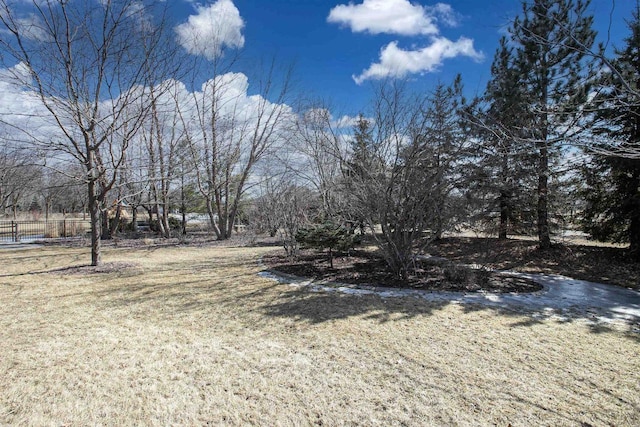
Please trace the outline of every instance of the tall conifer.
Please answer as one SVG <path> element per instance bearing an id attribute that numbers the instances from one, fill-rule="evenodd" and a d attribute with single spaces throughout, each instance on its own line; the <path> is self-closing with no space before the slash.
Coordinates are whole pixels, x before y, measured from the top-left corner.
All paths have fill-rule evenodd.
<path id="1" fill-rule="evenodd" d="M 592 72 L 592 58 L 586 55 L 585 48 L 589 49 L 594 44 L 595 32 L 592 28 L 593 18 L 587 14 L 589 0 L 534 0 L 523 4 L 522 16 L 514 21 L 511 31 L 519 62 L 520 77 L 528 110 L 523 139 L 534 145 L 537 151 L 537 228 L 540 248 L 547 248 L 551 246 L 549 216 L 549 185 L 553 156 L 580 133 L 584 105 L 587 99 Z"/>
<path id="2" fill-rule="evenodd" d="M 585 212 L 585 229 L 598 239 L 630 243 L 630 250 L 635 259 L 640 259 L 640 159 L 616 155 L 616 149 L 607 155 L 595 155 L 591 167 L 584 171 L 586 186 L 585 191 L 587 206 Z M 593 131 L 607 138 L 606 147 L 614 145 L 622 152 L 627 152 L 629 148 L 640 146 L 640 99 L 633 93 L 626 89 L 629 84 L 636 88 L 640 87 L 640 10 L 636 10 L 628 26 L 631 34 L 625 40 L 624 48 L 615 51 L 616 58 L 611 62 L 619 73 L 605 73 L 604 87 L 600 94 L 598 115 L 599 125 Z"/>

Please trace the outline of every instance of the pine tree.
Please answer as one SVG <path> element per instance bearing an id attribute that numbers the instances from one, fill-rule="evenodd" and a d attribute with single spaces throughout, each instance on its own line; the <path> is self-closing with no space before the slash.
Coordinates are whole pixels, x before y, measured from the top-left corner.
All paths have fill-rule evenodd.
<path id="1" fill-rule="evenodd" d="M 354 127 L 354 132 L 352 145 L 353 159 L 353 164 L 356 165 L 365 166 L 371 161 L 372 155 L 372 146 L 371 123 L 360 113 Z"/>
<path id="2" fill-rule="evenodd" d="M 349 157 L 342 166 L 342 173 L 343 177 L 340 188 L 342 191 L 343 198 L 346 202 L 342 213 L 343 219 L 350 221 L 358 226 L 361 235 L 365 234 L 365 221 L 366 215 L 359 209 L 353 206 L 349 199 L 358 184 L 364 182 L 374 179 L 375 172 L 379 167 L 374 150 L 372 127 L 370 121 L 360 114 L 353 128 L 353 138 L 351 142 L 351 152 Z"/>
<path id="3" fill-rule="evenodd" d="M 317 224 L 306 228 L 302 228 L 296 233 L 295 238 L 304 248 L 312 248 L 321 250 L 328 249 L 330 267 L 334 269 L 333 258 L 333 251 L 348 252 L 360 243 L 360 236 L 354 235 L 352 231 L 347 229 L 343 225 L 330 221 L 321 224 Z"/>
<path id="4" fill-rule="evenodd" d="M 460 185 L 460 172 L 459 167 L 463 158 L 467 155 L 467 139 L 464 133 L 459 112 L 465 105 L 461 76 L 457 75 L 452 84 L 448 85 L 439 82 L 426 100 L 422 114 L 424 122 L 419 125 L 420 131 L 413 142 L 419 146 L 413 153 L 419 153 L 417 166 L 430 171 L 426 174 L 430 181 L 435 177 L 433 196 L 432 202 L 435 209 L 435 222 L 432 230 L 436 239 L 440 239 L 443 233 L 455 219 L 459 213 L 451 195 L 454 189 Z"/>
<path id="5" fill-rule="evenodd" d="M 640 159 L 619 157 L 613 153 L 609 155 L 596 155 L 590 167 L 583 172 L 587 184 L 586 193 L 587 207 L 585 211 L 585 229 L 598 239 L 630 243 L 630 252 L 634 258 L 640 260 Z M 598 116 L 601 124 L 594 131 L 615 142 L 624 153 L 626 146 L 637 146 L 640 142 L 640 99 L 624 88 L 628 83 L 637 88 L 640 84 L 640 6 L 628 24 L 631 34 L 625 40 L 625 49 L 615 50 L 616 58 L 612 62 L 620 74 L 604 75 L 607 79 L 598 101 L 601 107 Z"/>
<path id="6" fill-rule="evenodd" d="M 511 31 L 513 40 L 516 44 L 519 66 L 528 112 L 524 140 L 535 145 L 538 157 L 537 166 L 537 224 L 539 244 L 543 249 L 551 246 L 549 219 L 549 183 L 553 156 L 558 154 L 562 144 L 567 142 L 576 135 L 582 112 L 581 106 L 586 102 L 593 65 L 583 49 L 592 47 L 596 32 L 592 29 L 593 17 L 587 15 L 588 1 L 576 0 L 535 0 L 523 4 L 523 15 L 515 19 Z"/>
<path id="7" fill-rule="evenodd" d="M 483 99 L 476 101 L 481 104 L 480 111 L 469 111 L 472 132 L 478 140 L 468 167 L 468 177 L 470 196 L 481 204 L 479 218 L 491 221 L 494 214 L 498 210 L 498 238 L 507 239 L 508 231 L 516 226 L 522 226 L 530 200 L 528 187 L 532 174 L 532 151 L 526 145 L 518 143 L 527 114 L 522 87 L 514 53 L 506 38 L 502 37 L 491 68 L 492 77 L 487 86 Z"/>

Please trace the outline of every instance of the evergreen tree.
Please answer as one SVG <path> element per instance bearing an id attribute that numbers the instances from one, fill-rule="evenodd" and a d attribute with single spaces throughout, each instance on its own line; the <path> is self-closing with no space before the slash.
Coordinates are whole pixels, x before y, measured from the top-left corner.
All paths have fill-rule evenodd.
<path id="1" fill-rule="evenodd" d="M 584 171 L 587 206 L 584 219 L 585 230 L 598 239 L 630 243 L 630 251 L 635 259 L 640 260 L 640 159 L 611 155 L 596 155 L 590 167 Z M 615 50 L 616 58 L 612 62 L 619 72 L 606 75 L 607 80 L 598 100 L 601 107 L 598 114 L 601 124 L 594 131 L 613 141 L 624 153 L 627 147 L 639 146 L 640 142 L 640 99 L 624 87 L 628 83 L 637 88 L 640 84 L 640 10 L 636 10 L 632 20 L 628 24 L 631 34 L 625 40 L 625 49 Z M 612 144 L 607 141 L 607 147 Z"/>
<path id="2" fill-rule="evenodd" d="M 347 202 L 343 214 L 346 220 L 351 221 L 357 225 L 362 235 L 365 233 L 365 226 L 366 216 L 359 209 L 354 209 L 349 200 L 349 194 L 356 183 L 366 181 L 372 179 L 375 168 L 375 157 L 371 123 L 360 113 L 357 120 L 353 128 L 353 139 L 351 143 L 351 157 L 342 168 L 343 176 L 342 186 L 345 193 L 344 198 Z"/>
<path id="3" fill-rule="evenodd" d="M 331 221 L 328 221 L 322 224 L 317 224 L 306 228 L 302 228 L 296 233 L 295 238 L 304 248 L 313 248 L 321 250 L 328 249 L 330 266 L 332 268 L 334 267 L 333 260 L 333 251 L 348 252 L 360 243 L 360 237 L 353 234 L 353 232 L 342 225 Z"/>
<path id="4" fill-rule="evenodd" d="M 467 139 L 464 133 L 459 112 L 465 106 L 461 76 L 457 75 L 452 84 L 448 85 L 439 82 L 433 91 L 428 96 L 423 106 L 422 116 L 423 122 L 416 124 L 419 130 L 413 141 L 416 149 L 409 149 L 408 152 L 420 154 L 416 166 L 430 171 L 425 175 L 429 177 L 430 185 L 434 185 L 433 198 L 432 202 L 435 209 L 435 222 L 432 230 L 436 239 L 440 239 L 443 233 L 460 213 L 457 209 L 452 193 L 461 183 L 461 175 L 459 167 L 467 154 Z"/>
<path id="5" fill-rule="evenodd" d="M 515 19 L 511 32 L 513 40 L 517 45 L 516 49 L 519 62 L 520 78 L 523 85 L 525 103 L 528 107 L 524 140 L 535 145 L 537 152 L 537 227 L 540 248 L 547 248 L 551 246 L 549 222 L 549 184 L 553 158 L 561 149 L 561 145 L 575 137 L 581 121 L 582 107 L 586 101 L 589 89 L 588 85 L 593 71 L 591 61 L 584 51 L 593 45 L 595 33 L 592 27 L 593 17 L 586 14 L 589 2 L 580 0 L 534 0 L 529 3 L 524 3 L 522 16 Z"/>
<path id="6" fill-rule="evenodd" d="M 373 142 L 371 126 L 370 122 L 360 113 L 354 127 L 354 132 L 352 144 L 353 159 L 352 164 L 355 169 L 358 169 L 358 173 L 365 173 L 366 166 L 372 161 L 373 156 L 372 149 Z"/>
<path id="7" fill-rule="evenodd" d="M 517 143 L 523 135 L 522 129 L 527 116 L 523 90 L 513 50 L 509 45 L 506 37 L 502 37 L 491 68 L 492 77 L 488 84 L 483 98 L 476 103 L 483 103 L 479 111 L 469 111 L 472 133 L 477 140 L 468 168 L 470 197 L 480 203 L 480 219 L 492 221 L 495 211 L 499 212 L 498 237 L 506 240 L 509 231 L 525 223 L 530 204 L 530 192 L 528 188 L 533 175 L 532 164 L 532 152 L 527 145 Z"/>

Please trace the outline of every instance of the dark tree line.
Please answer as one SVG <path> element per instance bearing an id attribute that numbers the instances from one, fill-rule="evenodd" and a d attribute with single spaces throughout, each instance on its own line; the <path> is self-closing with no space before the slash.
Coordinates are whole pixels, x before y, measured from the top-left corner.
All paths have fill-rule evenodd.
<path id="1" fill-rule="evenodd" d="M 631 253 L 638 252 L 640 219 L 638 207 L 638 93 L 634 89 L 638 84 L 640 37 L 637 11 L 628 25 L 631 34 L 625 41 L 626 46 L 616 49 L 613 58 L 605 57 L 604 47 L 594 48 L 596 34 L 592 27 L 593 17 L 588 15 L 589 1 L 565 1 L 537 0 L 524 3 L 522 15 L 514 20 L 508 35 L 501 40 L 492 65 L 492 76 L 483 98 L 464 113 L 471 124 L 473 137 L 478 141 L 470 189 L 487 213 L 499 212 L 498 236 L 505 239 L 510 231 L 519 231 L 519 223 L 534 220 L 541 248 L 551 245 L 551 222 L 567 196 L 566 186 L 571 182 L 576 186 L 582 227 L 595 238 L 631 243 Z M 570 158 L 578 159 L 586 155 L 589 161 L 571 163 Z"/>
<path id="2" fill-rule="evenodd" d="M 469 118 L 475 126 L 480 145 L 478 172 L 481 194 L 487 194 L 500 213 L 499 236 L 506 239 L 510 227 L 515 227 L 535 210 L 535 221 L 540 248 L 548 248 L 551 244 L 551 222 L 554 206 L 553 182 L 557 175 L 558 160 L 567 153 L 567 147 L 590 131 L 584 124 L 589 121 L 590 110 L 588 99 L 594 83 L 594 61 L 585 50 L 592 47 L 596 35 L 592 27 L 593 17 L 586 14 L 590 2 L 567 0 L 536 0 L 523 5 L 522 14 L 514 20 L 508 36 L 501 40 L 492 65 L 492 77 L 477 111 L 469 112 Z M 536 195 L 534 199 L 523 198 L 528 192 Z M 535 181 L 535 189 L 531 190 L 532 181 Z"/>
<path id="3" fill-rule="evenodd" d="M 586 202 L 584 221 L 584 228 L 595 238 L 620 242 L 629 242 L 631 252 L 634 258 L 640 260 L 640 158 L 630 154 L 636 152 L 640 144 L 640 97 L 627 87 L 638 88 L 640 84 L 640 5 L 627 25 L 630 33 L 625 40 L 625 45 L 615 50 L 615 58 L 611 59 L 611 65 L 617 71 L 604 74 L 600 83 L 602 89 L 595 101 L 597 105 L 596 124 L 593 131 L 598 137 L 598 154 L 583 168 L 582 175 L 586 184 L 582 191 Z M 612 151 L 611 140 L 614 146 Z"/>
<path id="4" fill-rule="evenodd" d="M 637 149 L 639 124 L 637 94 L 629 89 L 637 86 L 640 42 L 637 13 L 629 26 L 633 35 L 626 40 L 627 47 L 615 51 L 616 58 L 603 59 L 602 54 L 594 54 L 596 34 L 592 27 L 593 17 L 588 14 L 589 1 L 539 0 L 523 3 L 522 14 L 514 20 L 508 35 L 501 40 L 492 65 L 492 76 L 482 97 L 466 103 L 459 78 L 449 85 L 439 84 L 429 94 L 410 94 L 400 81 L 381 84 L 368 113 L 360 115 L 349 137 L 349 148 L 345 151 L 333 144 L 329 149 L 341 166 L 341 177 L 330 182 L 334 198 L 347 208 L 333 215 L 370 231 L 392 271 L 403 279 L 410 273 L 415 255 L 447 231 L 477 223 L 504 240 L 509 234 L 536 233 L 542 250 L 551 247 L 554 228 L 559 230 L 570 222 L 578 222 L 595 238 L 631 242 L 631 253 L 637 254 L 640 214 L 638 158 L 625 154 Z M 585 167 L 580 159 L 586 155 L 591 162 Z M 608 66 L 616 67 L 616 72 L 601 72 Z M 326 140 L 340 140 L 339 135 Z"/>

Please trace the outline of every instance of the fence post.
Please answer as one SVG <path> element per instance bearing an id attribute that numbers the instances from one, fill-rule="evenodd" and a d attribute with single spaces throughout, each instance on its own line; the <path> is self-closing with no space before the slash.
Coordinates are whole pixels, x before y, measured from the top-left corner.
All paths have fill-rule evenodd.
<path id="1" fill-rule="evenodd" d="M 20 240 L 19 230 L 19 226 L 18 222 L 14 221 L 12 221 L 12 227 L 13 241 L 15 242 L 19 242 Z"/>
<path id="2" fill-rule="evenodd" d="M 63 219 L 63 233 L 62 237 L 65 238 L 67 237 L 66 226 L 66 219 Z"/>

